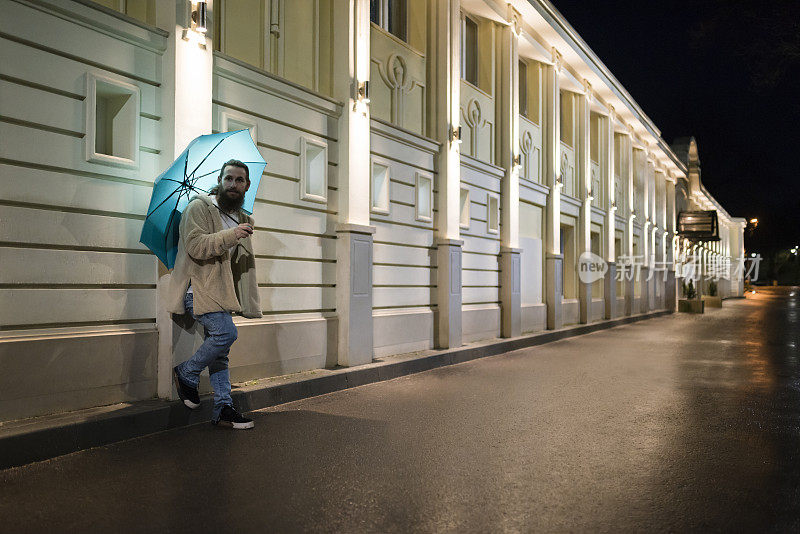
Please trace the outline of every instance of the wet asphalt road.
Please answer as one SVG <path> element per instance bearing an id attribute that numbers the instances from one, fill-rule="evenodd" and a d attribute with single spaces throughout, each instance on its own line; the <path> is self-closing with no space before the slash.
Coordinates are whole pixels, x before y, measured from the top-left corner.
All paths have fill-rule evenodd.
<path id="1" fill-rule="evenodd" d="M 669 316 L 259 411 L 254 431 L 228 431 L 204 425 L 180 429 L 0 472 L 0 531 L 5 532 L 411 532 L 549 532 L 690 531 L 799 532 L 800 520 L 800 288 L 771 288 L 698 316 Z"/>

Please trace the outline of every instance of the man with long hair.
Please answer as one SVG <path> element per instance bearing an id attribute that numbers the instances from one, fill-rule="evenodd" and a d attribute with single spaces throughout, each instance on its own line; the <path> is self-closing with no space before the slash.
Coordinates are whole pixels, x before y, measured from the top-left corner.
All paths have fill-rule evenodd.
<path id="1" fill-rule="evenodd" d="M 188 408 L 195 409 L 200 406 L 198 387 L 200 371 L 208 367 L 212 387 L 214 391 L 213 424 L 239 429 L 253 428 L 253 421 L 241 415 L 233 406 L 227 356 L 238 334 L 230 314 L 238 313 L 251 318 L 261 317 L 261 313 L 251 237 L 255 221 L 241 210 L 246 192 L 250 188 L 249 168 L 239 160 L 230 160 L 223 165 L 218 178 L 218 184 L 209 194 L 194 197 L 182 215 L 179 230 L 180 234 L 176 261 L 169 292 L 168 310 L 177 314 L 189 313 L 204 327 L 205 340 L 193 356 L 173 369 L 173 379 L 180 398 Z"/>

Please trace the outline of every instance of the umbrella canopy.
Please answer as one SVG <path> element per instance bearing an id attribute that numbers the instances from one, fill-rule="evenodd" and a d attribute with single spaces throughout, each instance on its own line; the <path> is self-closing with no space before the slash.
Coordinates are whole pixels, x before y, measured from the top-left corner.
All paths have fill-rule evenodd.
<path id="1" fill-rule="evenodd" d="M 236 159 L 247 165 L 251 185 L 245 195 L 242 209 L 248 213 L 252 213 L 258 187 L 266 164 L 252 140 L 249 130 L 229 132 L 200 136 L 193 140 L 179 157 L 155 181 L 148 211 L 143 227 L 140 239 L 169 269 L 174 267 L 177 251 L 179 222 L 181 214 L 188 204 L 191 197 L 198 194 L 207 194 L 216 185 L 221 168 L 229 160 Z"/>

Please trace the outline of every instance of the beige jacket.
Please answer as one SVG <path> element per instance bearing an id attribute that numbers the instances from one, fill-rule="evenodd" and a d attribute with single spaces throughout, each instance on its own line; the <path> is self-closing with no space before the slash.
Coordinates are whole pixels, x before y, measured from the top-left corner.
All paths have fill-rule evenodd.
<path id="1" fill-rule="evenodd" d="M 255 268 L 255 260 L 250 237 L 238 240 L 232 228 L 224 229 L 219 209 L 213 204 L 211 196 L 203 195 L 194 197 L 182 215 L 179 229 L 180 235 L 175 266 L 172 273 L 167 302 L 167 310 L 175 314 L 185 314 L 184 297 L 190 283 L 193 289 L 193 307 L 196 315 L 219 311 L 240 312 L 244 317 L 253 318 L 262 317 Z M 238 221 L 253 224 L 253 219 L 240 211 Z M 232 256 L 229 249 L 238 244 Z"/>

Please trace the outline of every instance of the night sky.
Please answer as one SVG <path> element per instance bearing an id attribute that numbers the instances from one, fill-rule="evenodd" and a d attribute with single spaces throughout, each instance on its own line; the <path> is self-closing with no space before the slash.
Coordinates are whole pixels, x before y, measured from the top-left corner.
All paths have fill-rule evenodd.
<path id="1" fill-rule="evenodd" d="M 555 6 L 601 59 L 661 131 L 669 145 L 678 137 L 694 136 L 698 144 L 703 184 L 732 216 L 760 219 L 758 227 L 745 241 L 748 252 L 800 245 L 800 58 L 800 1 L 707 0 L 695 1 L 552 0 Z"/>

